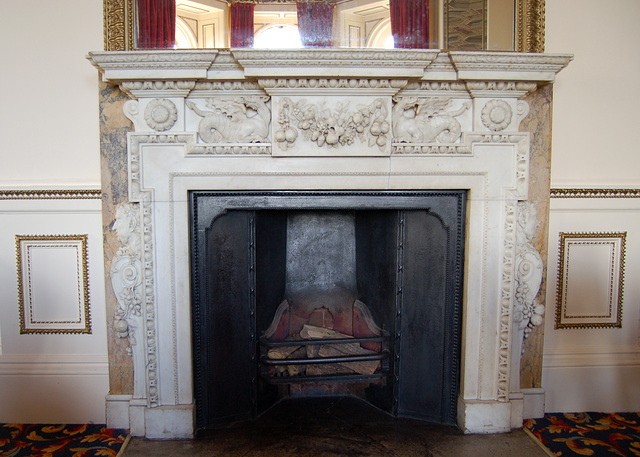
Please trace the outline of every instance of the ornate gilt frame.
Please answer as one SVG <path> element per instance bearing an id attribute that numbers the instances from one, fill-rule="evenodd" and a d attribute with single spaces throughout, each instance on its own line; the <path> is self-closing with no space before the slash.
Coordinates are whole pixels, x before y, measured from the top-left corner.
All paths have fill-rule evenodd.
<path id="1" fill-rule="evenodd" d="M 104 49 L 107 51 L 114 51 L 133 50 L 135 45 L 134 36 L 134 4 L 135 0 L 103 0 L 103 19 L 104 41 Z"/>
<path id="2" fill-rule="evenodd" d="M 625 259 L 626 239 L 627 232 L 582 232 L 576 233 L 560 232 L 558 270 L 557 275 L 555 329 L 622 328 L 622 315 Z M 568 271 L 564 269 L 569 264 L 567 243 L 570 239 L 583 244 L 604 244 L 606 239 L 610 239 L 613 243 L 618 242 L 620 251 L 612 251 L 612 256 L 618 255 L 611 259 L 610 272 L 611 279 L 610 288 L 610 300 L 609 307 L 610 313 L 615 317 L 615 321 L 605 319 L 600 321 L 601 316 L 580 316 L 578 320 L 571 321 L 563 320 L 567 295 Z M 617 282 L 613 280 L 617 275 Z M 615 288 L 617 293 L 613 293 Z"/>
<path id="3" fill-rule="evenodd" d="M 16 245 L 16 256 L 18 283 L 18 298 L 20 329 L 20 334 L 92 334 L 90 308 L 87 240 L 89 235 L 82 235 L 15 235 Z M 82 290 L 81 296 L 82 300 L 80 312 L 81 316 L 78 322 L 65 322 L 59 321 L 37 322 L 35 327 L 30 327 L 26 317 L 31 315 L 24 307 L 32 305 L 31 298 L 30 268 L 28 250 L 28 243 L 35 245 L 39 243 L 45 247 L 66 247 L 70 245 L 78 249 L 79 264 L 78 266 L 81 284 L 77 284 Z"/>
<path id="4" fill-rule="evenodd" d="M 134 50 L 134 0 L 103 0 L 104 42 L 104 48 L 108 51 Z M 545 0 L 516 0 L 516 31 L 515 50 L 519 52 L 535 52 L 540 53 L 544 52 L 545 40 Z"/>

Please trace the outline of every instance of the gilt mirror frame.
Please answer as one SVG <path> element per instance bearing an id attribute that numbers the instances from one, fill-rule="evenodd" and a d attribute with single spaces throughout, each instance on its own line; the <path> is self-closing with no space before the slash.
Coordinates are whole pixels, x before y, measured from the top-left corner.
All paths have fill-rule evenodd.
<path id="1" fill-rule="evenodd" d="M 134 0 L 103 0 L 104 38 L 105 51 L 114 51 L 133 50 L 135 41 L 134 32 Z M 515 52 L 535 52 L 540 53 L 544 52 L 545 0 L 516 0 L 515 11 Z"/>

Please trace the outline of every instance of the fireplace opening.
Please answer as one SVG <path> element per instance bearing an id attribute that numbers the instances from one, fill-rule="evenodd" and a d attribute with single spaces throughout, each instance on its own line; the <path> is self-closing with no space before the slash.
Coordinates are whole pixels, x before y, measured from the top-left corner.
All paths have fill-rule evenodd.
<path id="1" fill-rule="evenodd" d="M 456 423 L 456 399 L 458 394 L 463 256 L 466 191 L 453 191 L 237 192 L 193 191 L 190 195 L 191 217 L 193 354 L 197 430 L 256 418 L 283 400 L 321 396 L 356 396 L 390 415 L 446 424 Z"/>

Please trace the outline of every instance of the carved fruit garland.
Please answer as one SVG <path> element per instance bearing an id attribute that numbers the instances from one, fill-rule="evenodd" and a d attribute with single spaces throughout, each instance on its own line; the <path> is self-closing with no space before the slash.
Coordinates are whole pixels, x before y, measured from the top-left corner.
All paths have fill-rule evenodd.
<path id="1" fill-rule="evenodd" d="M 318 147 L 331 147 L 348 146 L 353 144 L 356 138 L 363 142 L 367 142 L 370 147 L 376 145 L 382 149 L 387 143 L 387 134 L 390 129 L 390 124 L 387 119 L 388 111 L 385 106 L 383 98 L 376 99 L 369 105 L 358 105 L 356 112 L 350 111 L 348 103 L 338 103 L 333 110 L 316 104 L 308 103 L 303 100 L 295 102 L 288 98 L 283 98 L 278 117 L 279 128 L 275 133 L 275 141 L 281 149 L 285 150 L 293 146 L 298 137 L 300 132 L 305 140 L 316 143 Z"/>

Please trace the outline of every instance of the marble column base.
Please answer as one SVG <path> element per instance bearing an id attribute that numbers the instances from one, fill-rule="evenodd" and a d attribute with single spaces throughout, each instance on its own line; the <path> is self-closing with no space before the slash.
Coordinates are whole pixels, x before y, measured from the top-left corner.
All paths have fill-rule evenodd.
<path id="1" fill-rule="evenodd" d="M 468 400 L 458 397 L 458 425 L 465 434 L 481 434 L 504 433 L 511 431 L 513 423 L 518 422 L 522 427 L 522 408 L 518 408 L 517 403 L 512 405 L 512 402 L 501 402 L 493 400 L 489 401 L 477 400 Z M 520 419 L 511 416 L 517 416 L 519 411 Z"/>
<path id="2" fill-rule="evenodd" d="M 113 428 L 129 428 L 132 436 L 143 436 L 150 439 L 190 439 L 194 437 L 195 419 L 195 409 L 193 404 L 185 405 L 163 406 L 148 408 L 146 400 L 142 399 L 132 399 L 132 395 L 108 395 L 106 399 L 107 426 Z"/>

